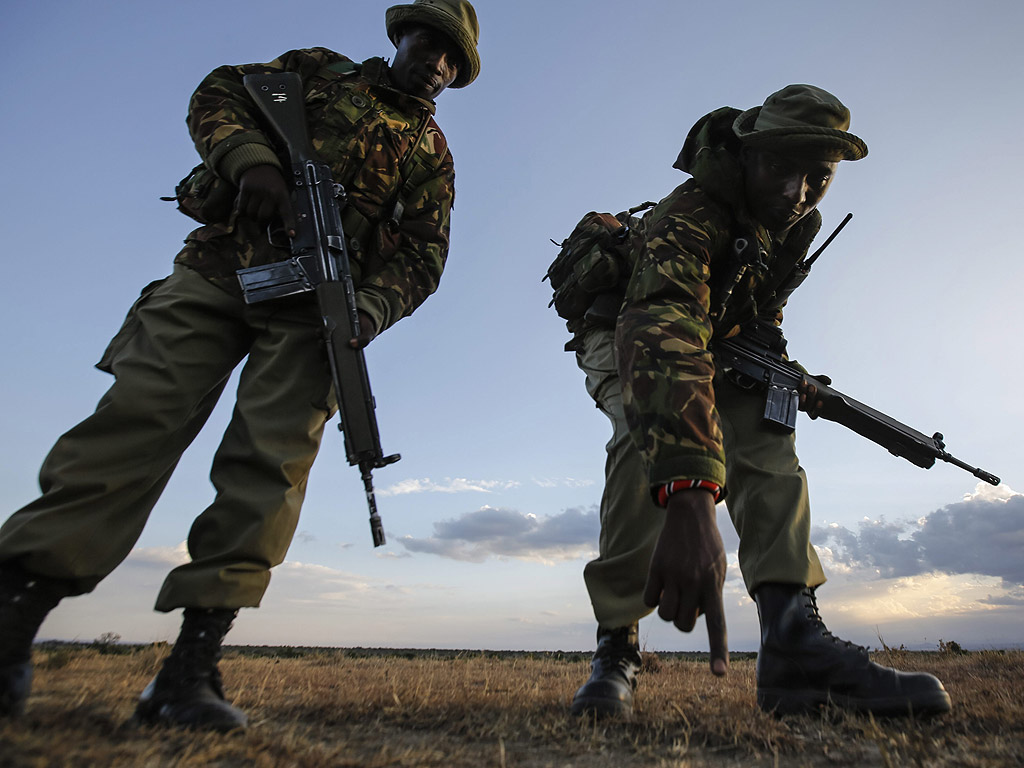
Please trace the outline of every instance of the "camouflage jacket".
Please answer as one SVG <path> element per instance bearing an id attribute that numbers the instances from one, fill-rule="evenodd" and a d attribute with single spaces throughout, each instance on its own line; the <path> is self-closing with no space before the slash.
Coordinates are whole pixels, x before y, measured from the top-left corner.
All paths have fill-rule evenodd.
<path id="1" fill-rule="evenodd" d="M 204 164 L 227 184 L 231 196 L 243 171 L 260 164 L 282 165 L 241 82 L 244 74 L 256 72 L 295 71 L 303 78 L 310 137 L 315 150 L 347 192 L 347 205 L 341 214 L 349 246 L 357 306 L 373 318 L 378 333 L 414 311 L 438 286 L 448 251 L 450 213 L 454 197 L 454 166 L 445 138 L 433 118 L 434 104 L 396 90 L 391 84 L 386 63 L 377 57 L 358 64 L 325 48 L 291 51 L 266 64 L 219 67 L 204 79 L 190 99 L 188 128 Z M 269 245 L 265 229 L 250 220 L 225 215 L 226 219 L 191 231 L 175 261 L 188 265 L 221 287 L 240 295 L 235 270 L 287 259 L 287 250 Z"/>
<path id="2" fill-rule="evenodd" d="M 616 339 L 624 406 L 632 437 L 643 453 L 652 487 L 677 479 L 703 479 L 725 486 L 725 464 L 722 433 L 712 384 L 716 365 L 709 344 L 714 337 L 733 335 L 742 323 L 759 316 L 780 324 L 782 300 L 776 300 L 775 290 L 804 254 L 821 224 L 816 210 L 789 232 L 781 244 L 746 213 L 738 144 L 730 129 L 738 110 L 723 108 L 706 116 L 692 128 L 675 167 L 693 174 L 645 216 L 645 235 L 617 322 Z M 733 283 L 739 262 L 733 243 L 741 237 L 756 245 L 765 268 L 748 268 L 734 289 L 723 317 L 716 314 L 724 299 L 726 286 Z"/>

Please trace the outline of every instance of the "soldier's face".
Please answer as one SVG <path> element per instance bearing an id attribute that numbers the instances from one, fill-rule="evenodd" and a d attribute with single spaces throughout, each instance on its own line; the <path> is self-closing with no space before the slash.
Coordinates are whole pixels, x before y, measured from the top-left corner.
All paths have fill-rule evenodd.
<path id="1" fill-rule="evenodd" d="M 456 79 L 462 59 L 461 51 L 448 36 L 437 30 L 427 26 L 409 25 L 398 31 L 397 48 L 391 67 L 391 78 L 398 88 L 414 96 L 431 100 L 435 98 Z"/>
<path id="2" fill-rule="evenodd" d="M 748 150 L 744 155 L 745 191 L 748 208 L 755 219 L 770 231 L 776 233 L 785 232 L 814 210 L 823 198 L 831 183 L 838 163 L 811 159 L 761 150 L 755 151 Z"/>

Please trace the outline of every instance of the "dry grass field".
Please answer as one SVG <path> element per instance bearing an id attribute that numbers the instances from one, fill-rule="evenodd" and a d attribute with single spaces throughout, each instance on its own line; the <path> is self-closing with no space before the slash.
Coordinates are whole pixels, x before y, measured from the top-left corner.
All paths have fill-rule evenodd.
<path id="1" fill-rule="evenodd" d="M 632 720 L 606 722 L 571 718 L 566 711 L 573 692 L 589 673 L 587 655 L 229 648 L 221 665 L 231 699 L 251 715 L 248 732 L 223 735 L 138 727 L 130 722 L 134 701 L 168 650 L 167 646 L 50 646 L 36 649 L 36 683 L 25 717 L 0 723 L 0 766 L 255 766 L 264 767 L 407 766 L 533 768 L 544 766 L 704 766 L 718 768 L 741 766 L 1024 766 L 1024 651 L 962 653 L 954 646 L 933 654 L 887 650 L 874 654 L 881 663 L 934 672 L 943 679 L 955 702 L 952 715 L 930 720 L 877 720 L 825 710 L 819 715 L 776 719 L 755 709 L 753 655 L 738 655 L 727 678 L 712 678 L 703 659 L 668 653 L 648 658 Z"/>

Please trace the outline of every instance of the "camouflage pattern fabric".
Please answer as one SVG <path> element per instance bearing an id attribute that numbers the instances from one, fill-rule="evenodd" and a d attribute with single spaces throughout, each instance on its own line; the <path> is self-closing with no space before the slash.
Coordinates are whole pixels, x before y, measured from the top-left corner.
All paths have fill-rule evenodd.
<path id="1" fill-rule="evenodd" d="M 760 315 L 781 323 L 781 307 L 773 304 L 774 289 L 804 254 L 821 224 L 817 210 L 791 230 L 783 243 L 774 242 L 770 234 L 746 214 L 737 144 L 725 133 L 736 110 L 725 109 L 709 116 L 696 125 L 686 141 L 697 159 L 686 166 L 693 176 L 667 196 L 645 218 L 646 241 L 641 246 L 617 324 L 616 339 L 625 413 L 633 439 L 643 454 L 652 487 L 677 479 L 700 479 L 726 485 L 722 430 L 715 406 L 714 387 L 715 361 L 709 346 L 715 337 L 734 335 L 743 323 Z M 723 317 L 712 317 L 738 270 L 734 244 L 738 237 L 747 238 L 758 249 L 765 268 L 747 269 L 735 288 Z"/>
<path id="2" fill-rule="evenodd" d="M 233 186 L 245 170 L 265 162 L 280 165 L 274 148 L 262 129 L 256 108 L 241 83 L 245 73 L 296 71 L 304 81 L 308 126 L 315 151 L 331 168 L 334 179 L 346 188 L 348 204 L 343 213 L 358 307 L 372 316 L 379 332 L 413 312 L 437 287 L 448 255 L 450 213 L 454 198 L 454 166 L 445 138 L 433 118 L 434 104 L 396 90 L 389 81 L 387 64 L 375 57 L 359 64 L 324 48 L 291 51 L 268 63 L 219 67 L 204 79 L 191 98 L 188 127 L 205 165 Z M 193 230 L 175 261 L 191 267 L 228 291 L 240 296 L 235 270 L 287 259 L 288 251 L 269 245 L 265 230 L 253 222 L 233 217 Z M 402 178 L 401 169 L 411 166 L 411 178 Z"/>

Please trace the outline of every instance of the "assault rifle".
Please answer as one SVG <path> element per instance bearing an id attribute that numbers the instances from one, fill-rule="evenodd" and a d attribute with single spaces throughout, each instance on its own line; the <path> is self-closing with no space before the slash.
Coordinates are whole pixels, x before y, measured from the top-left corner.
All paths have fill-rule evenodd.
<path id="1" fill-rule="evenodd" d="M 992 485 L 999 485 L 1000 479 L 992 474 L 963 462 L 946 452 L 942 434 L 937 432 L 930 437 L 875 410 L 832 388 L 820 379 L 806 375 L 785 358 L 786 341 L 780 328 L 756 320 L 734 337 L 716 341 L 712 344 L 720 366 L 738 376 L 740 384 L 764 389 L 767 397 L 763 421 L 772 427 L 789 432 L 794 431 L 799 402 L 798 387 L 804 378 L 817 388 L 817 397 L 824 402 L 820 417 L 839 423 L 885 448 L 894 455 L 902 457 L 923 468 L 931 468 L 937 459 L 953 464 Z"/>
<path id="2" fill-rule="evenodd" d="M 294 188 L 292 199 L 297 218 L 296 235 L 290 239 L 291 259 L 280 262 L 237 271 L 246 304 L 314 290 L 323 322 L 323 337 L 339 409 L 340 423 L 349 464 L 360 468 L 370 513 L 370 526 L 375 548 L 386 541 L 373 490 L 372 471 L 400 460 L 400 454 L 383 456 L 363 349 L 353 349 L 348 342 L 361 333 L 347 248 L 339 211 L 345 195 L 342 186 L 333 182 L 329 167 L 317 159 L 308 137 L 301 79 L 296 73 L 245 74 L 243 84 L 280 140 L 286 146 Z"/>

